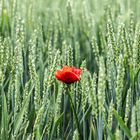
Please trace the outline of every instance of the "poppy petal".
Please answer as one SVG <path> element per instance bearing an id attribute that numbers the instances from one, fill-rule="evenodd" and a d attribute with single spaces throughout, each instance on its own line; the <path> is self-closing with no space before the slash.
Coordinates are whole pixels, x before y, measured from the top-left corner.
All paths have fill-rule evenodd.
<path id="1" fill-rule="evenodd" d="M 64 71 L 72 71 L 72 68 L 68 66 L 65 66 L 61 69 Z"/>
<path id="2" fill-rule="evenodd" d="M 79 81 L 79 77 L 74 73 L 67 71 L 63 73 L 64 81 L 62 81 L 68 84 L 73 83 L 77 81 Z"/>
<path id="3" fill-rule="evenodd" d="M 57 70 L 55 74 L 55 76 L 58 80 L 63 81 L 64 77 L 63 79 L 63 71 L 61 70 Z"/>
<path id="4" fill-rule="evenodd" d="M 80 76 L 82 72 L 82 69 L 72 68 L 72 72 L 76 74 L 78 76 Z"/>

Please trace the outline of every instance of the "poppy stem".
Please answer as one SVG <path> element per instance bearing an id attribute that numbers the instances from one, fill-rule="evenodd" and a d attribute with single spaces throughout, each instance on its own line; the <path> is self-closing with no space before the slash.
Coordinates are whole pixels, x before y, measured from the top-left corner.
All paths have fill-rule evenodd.
<path id="1" fill-rule="evenodd" d="M 69 97 L 72 110 L 72 111 L 74 114 L 75 119 L 77 128 L 79 135 L 80 140 L 82 140 L 82 134 L 81 136 L 80 126 L 77 115 L 76 110 L 74 106 L 74 105 L 71 95 L 71 94 L 70 90 L 71 92 L 70 87 L 68 87 L 68 95 Z"/>

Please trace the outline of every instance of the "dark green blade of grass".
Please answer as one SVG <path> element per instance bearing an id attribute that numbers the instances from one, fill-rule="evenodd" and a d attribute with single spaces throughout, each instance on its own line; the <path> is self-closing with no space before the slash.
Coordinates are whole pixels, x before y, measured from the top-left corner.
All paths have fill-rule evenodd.
<path id="1" fill-rule="evenodd" d="M 115 109 L 114 108 L 113 112 L 120 126 L 124 132 L 126 136 L 130 139 L 132 136 L 132 135 L 128 127 L 127 127 L 122 119 Z"/>

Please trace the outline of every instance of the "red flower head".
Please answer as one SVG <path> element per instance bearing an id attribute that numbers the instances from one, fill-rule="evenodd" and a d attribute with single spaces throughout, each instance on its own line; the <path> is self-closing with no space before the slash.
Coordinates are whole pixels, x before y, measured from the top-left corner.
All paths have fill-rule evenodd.
<path id="1" fill-rule="evenodd" d="M 55 74 L 55 76 L 58 80 L 63 82 L 67 84 L 70 84 L 80 80 L 80 76 L 82 72 L 82 69 L 79 69 L 74 67 L 64 66 L 61 70 L 57 70 Z"/>

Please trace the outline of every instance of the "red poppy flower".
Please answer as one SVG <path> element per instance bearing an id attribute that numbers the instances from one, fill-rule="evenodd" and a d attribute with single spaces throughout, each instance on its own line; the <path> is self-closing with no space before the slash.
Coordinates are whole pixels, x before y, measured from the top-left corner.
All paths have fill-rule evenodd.
<path id="1" fill-rule="evenodd" d="M 80 80 L 80 76 L 82 72 L 82 69 L 79 69 L 74 67 L 64 66 L 61 70 L 57 70 L 55 74 L 55 76 L 58 80 L 63 82 L 67 84 L 70 84 Z"/>

